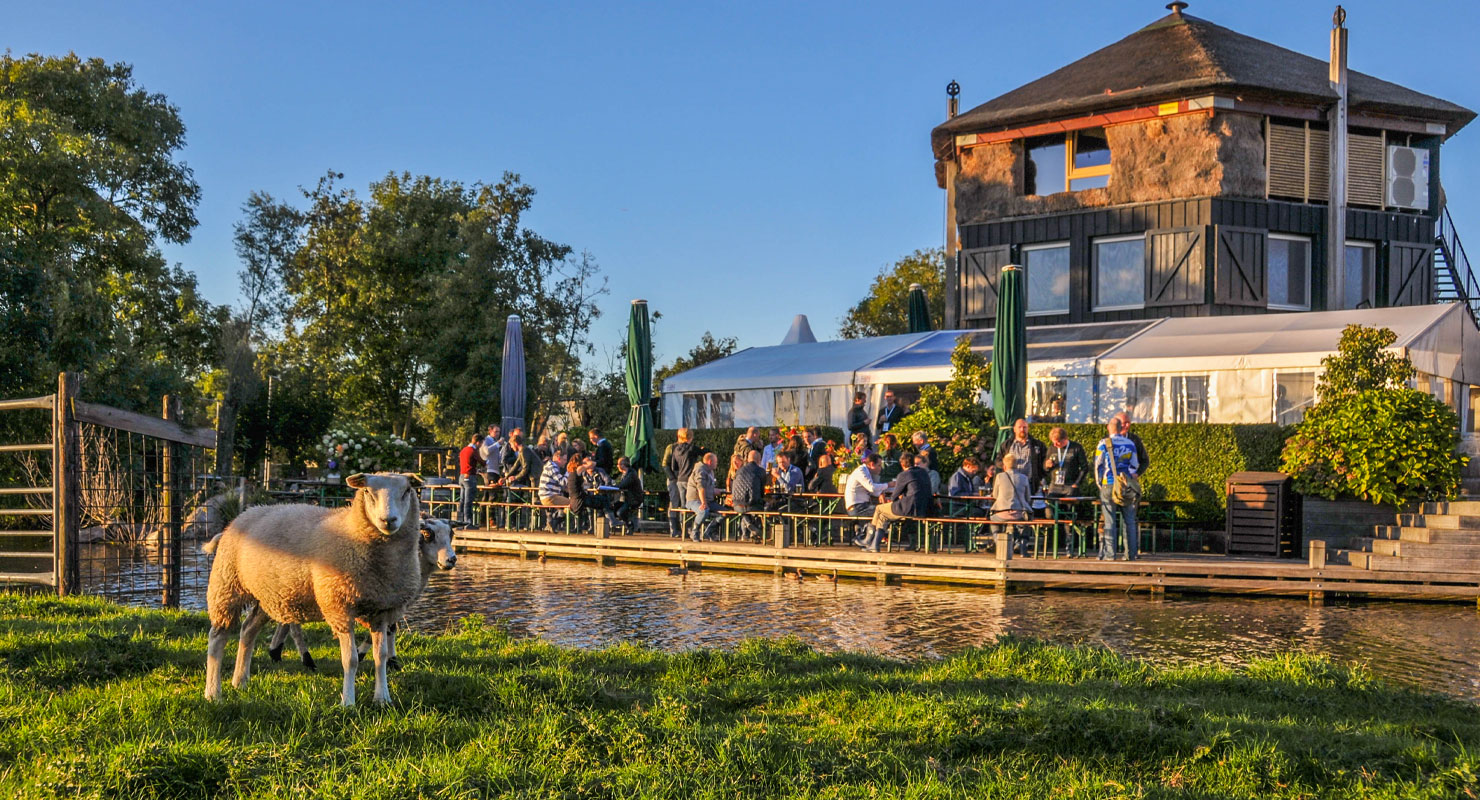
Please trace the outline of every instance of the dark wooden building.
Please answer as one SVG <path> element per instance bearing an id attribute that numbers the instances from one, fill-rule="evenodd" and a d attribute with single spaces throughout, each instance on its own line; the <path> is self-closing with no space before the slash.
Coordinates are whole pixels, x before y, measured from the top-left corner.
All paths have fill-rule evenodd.
<path id="1" fill-rule="evenodd" d="M 1330 133 L 1339 104 L 1330 64 L 1189 16 L 1174 2 L 1171 13 L 1125 38 L 1052 73 L 948 120 L 931 133 L 938 174 L 956 223 L 948 249 L 960 249 L 947 277 L 947 327 L 982 328 L 994 324 L 997 271 L 1007 262 L 1025 266 L 1030 325 L 1046 325 L 1170 317 L 1326 310 L 1480 300 L 1454 242 L 1439 179 L 1441 146 L 1476 116 L 1466 108 L 1354 71 L 1346 72 L 1345 151 L 1335 162 Z M 1331 247 L 1330 176 L 1333 164 L 1346 171 L 1343 244 Z"/>

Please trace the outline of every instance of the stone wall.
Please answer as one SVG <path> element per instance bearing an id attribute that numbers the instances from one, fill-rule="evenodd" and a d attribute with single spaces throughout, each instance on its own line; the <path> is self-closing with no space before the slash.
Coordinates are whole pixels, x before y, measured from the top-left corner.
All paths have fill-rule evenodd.
<path id="1" fill-rule="evenodd" d="M 962 151 L 957 187 L 958 220 L 963 225 L 1007 217 L 1040 215 L 1087 208 L 1209 196 L 1265 197 L 1262 117 L 1240 113 L 1220 112 L 1212 114 L 1186 114 L 1106 127 L 1112 157 L 1109 187 L 1041 196 L 1023 196 L 1026 155 L 1022 140 L 973 147 Z"/>
<path id="2" fill-rule="evenodd" d="M 1347 548 L 1358 538 L 1372 536 L 1376 525 L 1393 525 L 1397 523 L 1398 507 L 1389 505 L 1376 505 L 1369 502 L 1350 500 L 1331 501 L 1308 496 L 1303 498 L 1303 535 L 1305 541 L 1320 540 L 1326 542 L 1328 548 Z"/>

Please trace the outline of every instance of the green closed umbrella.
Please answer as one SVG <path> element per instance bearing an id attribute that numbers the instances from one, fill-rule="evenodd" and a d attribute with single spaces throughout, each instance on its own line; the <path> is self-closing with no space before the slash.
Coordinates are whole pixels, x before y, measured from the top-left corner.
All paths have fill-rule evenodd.
<path id="1" fill-rule="evenodd" d="M 998 450 L 1012 435 L 1012 426 L 1015 421 L 1026 416 L 1026 371 L 1027 364 L 1025 319 L 1026 305 L 1024 275 L 1020 266 L 1008 265 L 1001 270 L 998 288 L 998 306 L 993 338 L 992 360 L 990 370 L 993 411 L 998 424 L 997 443 Z"/>
<path id="2" fill-rule="evenodd" d="M 631 407 L 626 428 L 625 453 L 634 469 L 655 471 L 658 467 L 654 444 L 654 430 L 651 406 L 651 384 L 652 362 L 648 308 L 645 300 L 638 299 L 631 302 L 626 352 L 625 384 Z"/>
<path id="3" fill-rule="evenodd" d="M 915 333 L 929 332 L 933 330 L 929 314 L 927 298 L 923 286 L 917 282 L 910 285 L 908 300 L 908 333 Z"/>

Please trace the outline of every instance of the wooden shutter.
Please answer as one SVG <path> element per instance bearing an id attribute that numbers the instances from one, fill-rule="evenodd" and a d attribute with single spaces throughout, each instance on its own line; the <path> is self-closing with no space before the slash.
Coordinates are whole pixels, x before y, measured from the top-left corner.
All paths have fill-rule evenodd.
<path id="1" fill-rule="evenodd" d="M 1205 303 L 1206 298 L 1206 265 L 1203 226 L 1154 230 L 1148 232 L 1148 267 L 1146 308 Z"/>
<path id="2" fill-rule="evenodd" d="M 961 260 L 961 304 L 963 321 L 995 318 L 998 301 L 998 284 L 1000 268 L 1010 263 L 1010 245 L 1000 245 L 991 247 L 961 251 L 959 255 Z"/>
<path id="3" fill-rule="evenodd" d="M 1267 233 L 1261 229 L 1216 225 L 1216 249 L 1214 259 L 1215 302 L 1224 305 L 1263 307 L 1267 305 Z"/>
<path id="4" fill-rule="evenodd" d="M 1381 208 L 1384 199 L 1383 150 L 1383 139 L 1381 135 L 1352 134 L 1348 134 L 1348 172 L 1347 179 L 1348 203 Z"/>
<path id="5" fill-rule="evenodd" d="M 1388 305 L 1393 306 L 1423 305 L 1432 302 L 1433 273 L 1432 268 L 1432 245 L 1420 243 L 1390 242 L 1387 246 Z"/>
<path id="6" fill-rule="evenodd" d="M 1308 131 L 1307 159 L 1309 176 L 1308 202 L 1326 202 L 1329 198 L 1330 141 L 1328 131 L 1313 128 Z"/>
<path id="7" fill-rule="evenodd" d="M 1305 201 L 1306 189 L 1305 125 L 1287 125 L 1270 120 L 1268 127 L 1268 139 L 1267 143 L 1268 195 L 1272 197 L 1282 197 Z"/>

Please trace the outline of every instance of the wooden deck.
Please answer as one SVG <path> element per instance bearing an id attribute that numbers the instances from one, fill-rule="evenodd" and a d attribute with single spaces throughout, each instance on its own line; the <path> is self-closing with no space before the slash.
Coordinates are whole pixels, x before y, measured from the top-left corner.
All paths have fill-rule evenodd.
<path id="1" fill-rule="evenodd" d="M 515 556 L 524 559 L 540 557 L 585 560 L 611 566 L 621 563 L 684 566 L 690 569 L 726 569 L 783 574 L 797 571 L 889 583 L 906 581 L 982 585 L 1006 589 L 1039 588 L 1223 594 L 1257 594 L 1304 597 L 1316 602 L 1336 596 L 1480 603 L 1480 573 L 1385 571 L 1338 565 L 1315 567 L 1303 560 L 1183 554 L 1149 554 L 1133 562 L 1104 562 L 1091 558 L 1011 558 L 1004 561 L 991 554 L 895 552 L 871 554 L 852 547 L 784 547 L 734 542 L 694 542 L 661 534 L 611 537 L 473 529 L 457 531 L 456 544 L 461 551 Z"/>

